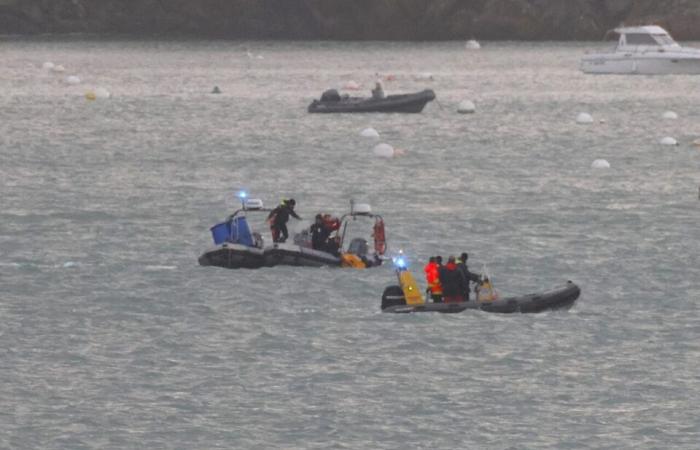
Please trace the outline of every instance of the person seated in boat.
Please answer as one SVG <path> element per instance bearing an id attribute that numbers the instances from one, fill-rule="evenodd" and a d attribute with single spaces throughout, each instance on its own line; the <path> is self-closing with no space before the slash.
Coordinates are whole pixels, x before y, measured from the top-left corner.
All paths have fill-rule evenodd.
<path id="1" fill-rule="evenodd" d="M 440 283 L 439 276 L 439 267 L 436 257 L 430 257 L 428 264 L 425 265 L 424 270 L 428 286 L 427 290 L 432 299 L 434 303 L 442 303 L 442 287 Z"/>
<path id="2" fill-rule="evenodd" d="M 284 199 L 281 204 L 272 210 L 268 216 L 267 221 L 270 227 L 274 243 L 284 243 L 288 237 L 287 223 L 290 215 L 299 220 L 302 218 L 296 214 L 294 210 L 296 203 L 294 199 Z"/>
<path id="3" fill-rule="evenodd" d="M 444 303 L 456 303 L 465 302 L 464 293 L 468 283 L 456 265 L 456 259 L 454 256 L 450 256 L 446 265 L 439 269 L 439 277 L 443 291 L 443 299 Z"/>
<path id="4" fill-rule="evenodd" d="M 311 225 L 310 230 L 312 238 L 312 248 L 315 250 L 326 251 L 327 246 L 327 242 L 331 231 L 324 222 L 322 214 L 317 214 L 315 218 L 315 222 Z"/>
<path id="5" fill-rule="evenodd" d="M 312 249 L 323 251 L 334 254 L 337 254 L 339 247 L 336 240 L 330 238 L 331 233 L 339 229 L 340 227 L 340 221 L 339 219 L 328 214 L 317 214 L 314 223 L 310 228 L 310 232 L 312 237 Z"/>
<path id="6" fill-rule="evenodd" d="M 381 81 L 376 81 L 374 90 L 373 88 L 372 91 L 372 98 L 376 100 L 383 99 L 386 97 L 382 86 Z"/>
<path id="7" fill-rule="evenodd" d="M 457 266 L 458 269 L 461 273 L 466 283 L 464 294 L 465 301 L 470 301 L 470 282 L 474 282 L 477 287 L 481 279 L 480 275 L 470 272 L 467 265 L 468 258 L 468 254 L 464 251 L 460 256 Z"/>
<path id="8" fill-rule="evenodd" d="M 340 256 L 340 238 L 339 236 L 335 236 L 328 239 L 326 243 L 326 252 L 332 254 L 336 256 Z"/>

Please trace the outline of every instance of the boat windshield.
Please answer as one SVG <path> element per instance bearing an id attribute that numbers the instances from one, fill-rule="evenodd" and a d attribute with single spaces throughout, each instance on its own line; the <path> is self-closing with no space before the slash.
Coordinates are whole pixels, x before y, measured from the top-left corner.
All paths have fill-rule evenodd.
<path id="1" fill-rule="evenodd" d="M 669 35 L 663 34 L 656 34 L 658 35 L 654 35 L 654 37 L 659 45 L 666 46 L 671 46 L 676 45 L 676 43 Z"/>

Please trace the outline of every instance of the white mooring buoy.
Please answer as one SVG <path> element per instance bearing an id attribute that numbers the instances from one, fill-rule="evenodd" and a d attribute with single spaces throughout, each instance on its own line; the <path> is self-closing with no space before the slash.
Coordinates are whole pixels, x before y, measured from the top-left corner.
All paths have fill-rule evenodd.
<path id="1" fill-rule="evenodd" d="M 673 111 L 667 111 L 663 113 L 662 117 L 665 119 L 673 120 L 678 119 L 678 114 Z"/>
<path id="2" fill-rule="evenodd" d="M 464 100 L 459 103 L 457 110 L 459 114 L 470 114 L 475 113 L 476 108 L 474 102 L 473 102 L 469 100 Z"/>
<path id="3" fill-rule="evenodd" d="M 380 143 L 373 148 L 373 152 L 376 156 L 386 158 L 392 158 L 394 155 L 394 149 L 391 145 L 384 143 Z"/>
<path id="4" fill-rule="evenodd" d="M 363 129 L 360 133 L 361 136 L 367 138 L 379 138 L 379 133 L 374 128 L 370 127 Z"/>
<path id="5" fill-rule="evenodd" d="M 580 113 L 577 117 L 576 122 L 580 124 L 589 124 L 593 123 L 593 119 L 591 115 L 587 113 L 583 112 L 584 113 Z"/>
<path id="6" fill-rule="evenodd" d="M 676 146 L 678 145 L 678 141 L 672 137 L 665 137 L 660 140 L 660 144 L 662 145 L 671 146 Z"/>

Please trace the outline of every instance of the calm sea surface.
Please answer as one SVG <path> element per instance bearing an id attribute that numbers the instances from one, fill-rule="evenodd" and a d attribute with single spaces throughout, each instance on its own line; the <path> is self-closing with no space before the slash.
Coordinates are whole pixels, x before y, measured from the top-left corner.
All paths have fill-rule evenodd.
<path id="1" fill-rule="evenodd" d="M 700 149 L 691 143 L 700 136 L 700 77 L 587 76 L 577 70 L 579 57 L 606 44 L 485 43 L 481 51 L 466 51 L 462 43 L 339 43 L 63 41 L 5 40 L 0 43 L 0 449 L 329 449 L 481 449 L 697 449 L 700 438 L 700 200 Z M 457 315 L 390 315 L 379 312 L 381 290 L 395 279 L 390 267 L 361 271 L 285 267 L 237 271 L 197 266 L 198 255 L 212 247 L 209 228 L 236 209 L 235 193 L 243 187 L 272 207 L 283 197 L 294 197 L 303 220 L 289 222 L 298 231 L 319 211 L 343 214 L 352 199 L 369 203 L 385 218 L 391 251 L 403 248 L 418 275 L 428 256 L 469 252 L 472 270 L 488 270 L 504 294 L 532 293 L 573 279 L 583 290 L 580 301 L 568 312 L 503 316 L 471 311 Z M 308 115 L 305 108 L 322 90 L 355 80 L 367 94 L 377 73 L 396 77 L 384 84 L 388 94 L 434 88 L 438 99 L 417 115 Z M 399 159 L 377 159 L 371 148 L 382 141 L 406 151 Z M 475 115 L 457 115 L 456 105 L 467 98 L 478 105 Z M 113 98 L 87 102 L 85 92 L 102 86 Z M 382 134 L 378 142 L 360 138 L 359 132 L 370 125 Z M 595 124 L 577 125 L 579 112 L 591 113 Z M 41 69 L 48 60 L 66 69 L 59 74 Z M 590 168 L 599 157 L 611 163 L 608 171 Z M 678 139 L 678 147 L 659 145 L 665 135 Z M 678 112 L 679 120 L 661 119 L 666 110 Z M 68 75 L 80 76 L 81 85 L 66 84 Z M 216 84 L 223 94 L 208 94 Z"/>

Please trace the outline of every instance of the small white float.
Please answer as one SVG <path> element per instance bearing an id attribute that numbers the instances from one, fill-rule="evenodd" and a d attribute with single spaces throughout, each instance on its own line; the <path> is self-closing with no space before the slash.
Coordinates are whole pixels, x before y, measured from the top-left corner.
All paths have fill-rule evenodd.
<path id="1" fill-rule="evenodd" d="M 673 111 L 667 111 L 663 113 L 662 117 L 665 119 L 671 120 L 675 120 L 678 119 L 678 114 Z"/>
<path id="2" fill-rule="evenodd" d="M 374 128 L 370 127 L 362 130 L 360 133 L 361 136 L 367 138 L 379 138 L 379 133 Z"/>
<path id="3" fill-rule="evenodd" d="M 47 62 L 49 61 L 45 62 L 44 62 L 42 66 L 43 69 L 49 71 L 47 70 L 52 70 L 55 68 L 55 64 L 52 62 Z"/>
<path id="4" fill-rule="evenodd" d="M 593 123 L 593 119 L 591 115 L 587 113 L 583 112 L 578 115 L 576 121 L 579 124 L 589 124 Z"/>
<path id="5" fill-rule="evenodd" d="M 65 82 L 68 84 L 72 85 L 76 85 L 81 83 L 81 79 L 77 76 L 73 75 L 66 77 Z"/>
<path id="6" fill-rule="evenodd" d="M 660 144 L 662 145 L 671 146 L 675 146 L 679 145 L 677 140 L 675 138 L 671 137 L 665 137 L 660 140 Z"/>
<path id="7" fill-rule="evenodd" d="M 395 152 L 393 147 L 391 145 L 384 143 L 380 143 L 373 148 L 374 155 L 379 157 L 386 158 L 390 158 L 394 157 Z"/>
<path id="8" fill-rule="evenodd" d="M 591 167 L 595 169 L 608 169 L 611 167 L 609 162 L 607 160 L 603 159 L 597 159 L 592 162 Z"/>
<path id="9" fill-rule="evenodd" d="M 457 110 L 459 114 L 468 114 L 475 113 L 476 108 L 475 103 L 469 100 L 464 100 L 459 103 Z"/>
<path id="10" fill-rule="evenodd" d="M 465 43 L 465 48 L 469 50 L 477 50 L 481 48 L 481 47 L 480 43 L 477 40 L 471 39 Z"/>

